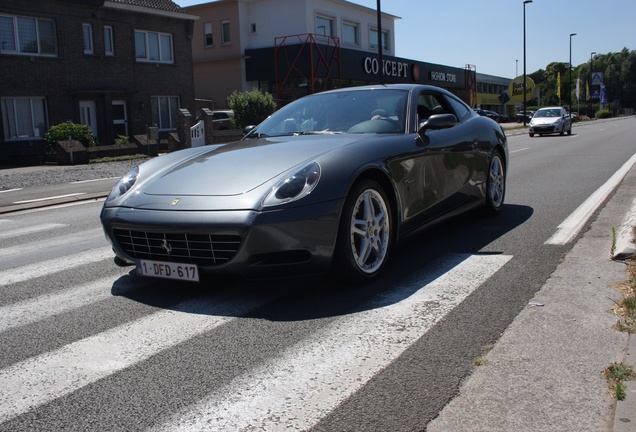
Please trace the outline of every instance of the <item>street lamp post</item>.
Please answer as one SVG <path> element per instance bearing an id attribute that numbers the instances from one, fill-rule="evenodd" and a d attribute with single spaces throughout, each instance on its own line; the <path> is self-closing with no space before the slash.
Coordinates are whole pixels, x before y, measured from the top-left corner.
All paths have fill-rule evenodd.
<path id="1" fill-rule="evenodd" d="M 588 91 L 591 93 L 592 89 L 593 81 L 593 55 L 597 54 L 593 51 L 590 55 L 590 81 L 589 86 L 586 86 L 590 89 Z M 592 94 L 588 94 L 587 97 L 587 106 L 588 104 L 587 111 L 587 115 L 591 118 L 590 112 L 589 105 L 591 99 L 591 95 Z"/>
<path id="2" fill-rule="evenodd" d="M 519 76 L 518 75 L 518 60 L 517 58 L 516 62 L 515 77 Z"/>
<path id="3" fill-rule="evenodd" d="M 381 0 L 377 0 L 377 34 L 378 32 L 377 41 L 378 46 L 379 78 L 378 76 L 380 85 L 384 84 L 384 77 L 383 56 L 382 49 L 383 51 L 382 40 L 382 25 Z"/>
<path id="4" fill-rule="evenodd" d="M 572 66 L 571 62 L 572 42 L 572 37 L 578 35 L 575 33 L 569 34 L 570 38 L 570 42 L 569 63 L 569 112 L 571 116 L 572 108 Z"/>
<path id="5" fill-rule="evenodd" d="M 532 3 L 532 0 L 524 0 L 523 5 L 523 77 L 523 123 L 526 127 L 526 21 L 525 16 L 526 4 Z"/>

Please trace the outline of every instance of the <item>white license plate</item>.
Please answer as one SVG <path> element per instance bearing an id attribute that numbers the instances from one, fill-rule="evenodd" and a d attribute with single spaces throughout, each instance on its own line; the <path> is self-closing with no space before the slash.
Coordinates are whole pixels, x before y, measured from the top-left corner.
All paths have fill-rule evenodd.
<path id="1" fill-rule="evenodd" d="M 193 264 L 174 263 L 149 260 L 137 260 L 136 267 L 138 275 L 143 276 L 186 281 L 199 282 L 199 274 L 197 265 Z"/>

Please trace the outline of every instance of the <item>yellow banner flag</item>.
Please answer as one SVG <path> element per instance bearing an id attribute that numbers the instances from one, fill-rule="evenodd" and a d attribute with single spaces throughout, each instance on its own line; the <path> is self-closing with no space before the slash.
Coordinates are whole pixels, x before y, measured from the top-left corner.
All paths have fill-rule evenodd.
<path id="1" fill-rule="evenodd" d="M 561 76 L 560 72 L 558 72 L 557 83 L 557 95 L 560 99 L 561 95 L 561 89 L 560 91 L 561 83 Z"/>
<path id="2" fill-rule="evenodd" d="M 589 81 L 586 81 L 586 100 L 590 100 L 590 94 Z"/>

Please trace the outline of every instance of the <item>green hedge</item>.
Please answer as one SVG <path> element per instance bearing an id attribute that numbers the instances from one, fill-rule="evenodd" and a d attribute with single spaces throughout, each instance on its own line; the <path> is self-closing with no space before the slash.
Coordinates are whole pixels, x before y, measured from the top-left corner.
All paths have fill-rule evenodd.
<path id="1" fill-rule="evenodd" d="M 254 90 L 247 92 L 242 92 L 234 91 L 228 98 L 228 107 L 233 110 L 234 116 L 232 119 L 234 126 L 242 129 L 248 126 L 257 125 L 273 113 L 276 109 L 276 104 L 272 95 L 266 92 L 258 90 Z"/>
<path id="2" fill-rule="evenodd" d="M 78 140 L 86 147 L 91 147 L 97 144 L 95 139 L 92 134 L 91 129 L 87 126 L 70 122 L 66 122 L 50 127 L 44 135 L 44 137 L 51 149 L 57 141 L 67 140 L 69 139 Z"/>

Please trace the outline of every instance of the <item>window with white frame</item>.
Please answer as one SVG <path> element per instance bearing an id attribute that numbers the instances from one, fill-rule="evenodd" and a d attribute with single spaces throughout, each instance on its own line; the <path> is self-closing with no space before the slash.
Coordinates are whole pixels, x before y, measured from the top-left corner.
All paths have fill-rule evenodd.
<path id="1" fill-rule="evenodd" d="M 179 108 L 179 96 L 153 96 L 151 99 L 151 108 L 153 124 L 157 125 L 159 130 L 176 130 L 176 115 Z"/>
<path id="2" fill-rule="evenodd" d="M 318 15 L 316 17 L 316 31 L 315 29 L 316 34 L 326 36 L 330 36 L 328 37 L 334 36 L 333 28 L 334 18 Z"/>
<path id="3" fill-rule="evenodd" d="M 351 21 L 343 21 L 343 30 L 342 35 L 343 43 L 351 45 L 359 46 L 359 24 Z"/>
<path id="4" fill-rule="evenodd" d="M 230 27 L 230 23 L 229 20 L 224 20 L 221 22 L 222 40 L 222 44 L 226 45 L 231 43 Z"/>
<path id="5" fill-rule="evenodd" d="M 46 101 L 44 97 L 31 97 L 29 98 L 2 98 L 0 103 L 1 107 L 3 127 L 4 131 L 4 140 L 9 141 L 24 140 L 36 138 L 42 138 L 48 127 L 46 108 Z"/>
<path id="6" fill-rule="evenodd" d="M 4 53 L 8 53 L 49 56 L 57 54 L 57 45 L 54 20 L 18 16 L 0 15 L 0 52 Z"/>
<path id="7" fill-rule="evenodd" d="M 369 42 L 370 48 L 374 49 L 378 49 L 378 33 L 377 28 L 371 28 L 369 35 Z M 388 30 L 382 30 L 382 47 L 383 51 L 390 51 L 389 42 L 389 35 Z"/>
<path id="8" fill-rule="evenodd" d="M 135 30 L 135 51 L 137 61 L 144 62 L 173 63 L 173 50 L 172 35 L 167 33 L 152 32 L 150 31 Z"/>
<path id="9" fill-rule="evenodd" d="M 211 22 L 207 22 L 205 23 L 204 24 L 204 45 L 205 47 L 209 47 L 214 45 L 213 30 L 213 26 Z"/>
<path id="10" fill-rule="evenodd" d="M 113 27 L 111 26 L 104 26 L 104 54 L 108 56 L 113 56 L 114 54 L 114 48 Z"/>
<path id="11" fill-rule="evenodd" d="M 84 23 L 82 24 L 83 36 L 83 50 L 84 54 L 93 54 L 93 41 L 92 28 L 91 24 Z"/>

